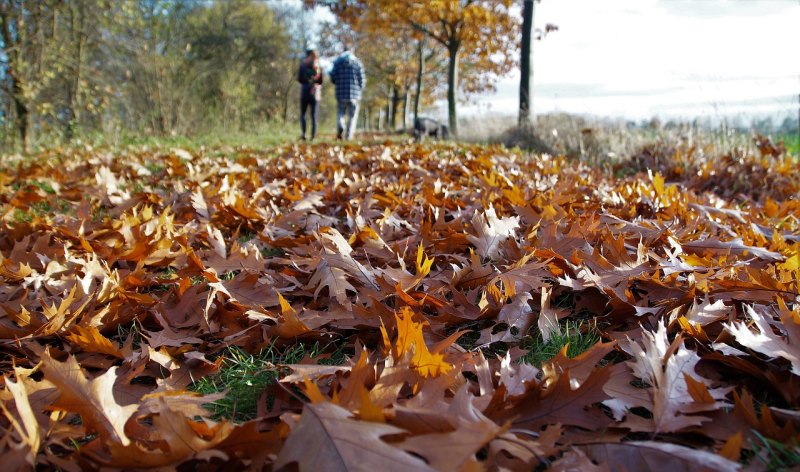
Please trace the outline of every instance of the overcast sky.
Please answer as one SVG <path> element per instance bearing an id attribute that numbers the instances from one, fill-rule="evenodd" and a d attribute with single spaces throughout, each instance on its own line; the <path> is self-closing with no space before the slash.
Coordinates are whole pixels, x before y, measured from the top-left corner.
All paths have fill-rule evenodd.
<path id="1" fill-rule="evenodd" d="M 535 23 L 539 29 L 549 22 L 558 25 L 559 29 L 534 45 L 535 108 L 537 112 L 559 111 L 641 119 L 653 117 L 716 118 L 734 115 L 772 114 L 777 117 L 796 116 L 800 89 L 800 0 L 544 0 L 537 5 Z M 518 79 L 516 75 L 500 80 L 497 94 L 482 97 L 464 109 L 465 115 L 477 111 L 515 115 L 517 108 Z"/>

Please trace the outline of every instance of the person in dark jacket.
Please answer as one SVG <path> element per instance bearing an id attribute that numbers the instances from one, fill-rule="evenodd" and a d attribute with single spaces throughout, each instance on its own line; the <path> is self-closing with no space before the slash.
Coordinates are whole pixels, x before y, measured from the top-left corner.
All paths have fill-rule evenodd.
<path id="1" fill-rule="evenodd" d="M 311 128 L 310 140 L 314 140 L 317 129 L 317 113 L 321 99 L 321 89 L 323 81 L 323 76 L 317 53 L 314 49 L 307 49 L 305 58 L 301 63 L 298 69 L 297 80 L 301 85 L 300 98 L 300 121 L 302 134 L 300 139 L 306 141 L 306 131 L 307 127 L 306 118 L 306 112 L 310 110 Z"/>
<path id="2" fill-rule="evenodd" d="M 335 94 L 337 102 L 337 139 L 352 139 L 355 131 L 362 92 L 366 83 L 366 79 L 363 65 L 346 45 L 344 52 L 334 62 L 330 74 L 330 79 L 335 85 Z"/>

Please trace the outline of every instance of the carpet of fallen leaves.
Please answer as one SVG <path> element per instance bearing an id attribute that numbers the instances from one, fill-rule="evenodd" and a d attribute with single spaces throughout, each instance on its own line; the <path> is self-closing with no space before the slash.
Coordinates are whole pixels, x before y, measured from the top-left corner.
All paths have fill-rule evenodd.
<path id="1" fill-rule="evenodd" d="M 766 468 L 764 439 L 792 445 L 800 438 L 800 201 L 797 162 L 781 155 L 710 158 L 703 166 L 619 177 L 556 157 L 526 155 L 505 149 L 448 145 L 375 144 L 362 146 L 289 146 L 263 151 L 50 151 L 29 162 L 9 157 L 0 165 L 0 281 L 0 449 L 4 470 L 194 469 L 407 470 L 725 470 Z M 235 345 L 249 352 L 313 342 L 342 347 L 349 353 L 343 365 L 321 365 L 309 358 L 295 365 L 280 366 L 281 381 L 262 392 L 257 419 L 239 423 L 213 417 L 206 406 L 225 394 L 199 395 L 190 386 L 221 368 L 223 350 Z M 533 332 L 546 341 L 571 319 L 600 334 L 601 341 L 575 358 L 564 351 L 539 366 L 524 363 L 521 337 Z"/>

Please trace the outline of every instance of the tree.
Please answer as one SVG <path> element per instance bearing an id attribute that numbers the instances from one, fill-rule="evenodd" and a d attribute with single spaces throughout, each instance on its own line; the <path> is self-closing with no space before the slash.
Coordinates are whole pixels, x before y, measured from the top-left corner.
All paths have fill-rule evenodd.
<path id="1" fill-rule="evenodd" d="M 220 114 L 223 128 L 238 131 L 261 117 L 268 119 L 275 119 L 281 116 L 286 98 L 284 89 L 273 84 L 283 84 L 293 79 L 296 65 L 291 56 L 289 38 L 283 25 L 275 20 L 275 13 L 267 5 L 247 0 L 235 0 L 215 3 L 208 7 L 197 10 L 189 19 L 189 45 L 188 61 L 193 73 L 202 75 L 202 82 L 198 83 L 199 94 L 211 108 Z"/>
<path id="2" fill-rule="evenodd" d="M 460 88 L 469 93 L 492 88 L 495 77 L 511 70 L 515 63 L 512 56 L 518 43 L 519 24 L 511 12 L 512 0 L 447 0 L 432 2 L 419 2 L 411 0 L 360 0 L 354 1 L 342 0 L 339 9 L 341 17 L 354 24 L 356 29 L 363 28 L 379 29 L 390 35 L 398 23 L 405 23 L 422 36 L 430 38 L 447 52 L 447 83 L 448 119 L 452 135 L 458 135 L 457 113 L 457 93 Z M 461 80 L 461 63 L 467 66 L 469 80 Z"/>
<path id="3" fill-rule="evenodd" d="M 523 17 L 521 39 L 520 77 L 519 100 L 519 109 L 518 126 L 521 128 L 529 128 L 533 126 L 532 111 L 533 99 L 532 95 L 533 89 L 533 29 L 535 0 L 524 0 L 523 5 Z"/>
<path id="4" fill-rule="evenodd" d="M 548 33 L 557 30 L 557 26 L 551 24 L 547 24 L 544 32 L 539 34 L 537 38 L 534 30 L 535 4 L 542 0 L 524 0 L 523 5 L 522 18 L 523 16 L 521 38 L 519 103 L 518 127 L 523 128 L 533 129 L 533 45 L 535 39 L 541 39 Z"/>
<path id="5" fill-rule="evenodd" d="M 23 2 L 18 0 L 0 0 L 0 38 L 2 42 L 2 50 L 5 61 L 3 75 L 7 78 L 3 92 L 12 99 L 15 122 L 20 141 L 25 150 L 28 146 L 28 132 L 30 109 L 30 94 L 26 89 L 28 82 L 25 76 L 26 62 L 35 51 L 31 37 L 35 36 L 39 23 L 38 18 L 42 13 L 42 5 L 27 5 Z"/>
<path id="6" fill-rule="evenodd" d="M 98 74 L 95 66 L 99 63 L 96 54 L 100 38 L 100 29 L 110 24 L 110 0 L 53 0 L 37 2 L 25 2 L 10 0 L 0 0 L 0 43 L 3 53 L 2 73 L 5 97 L 13 103 L 15 127 L 23 148 L 27 148 L 32 130 L 42 134 L 60 132 L 66 140 L 71 139 L 75 127 L 81 119 L 84 109 L 93 110 L 95 103 L 85 98 L 96 91 Z"/>

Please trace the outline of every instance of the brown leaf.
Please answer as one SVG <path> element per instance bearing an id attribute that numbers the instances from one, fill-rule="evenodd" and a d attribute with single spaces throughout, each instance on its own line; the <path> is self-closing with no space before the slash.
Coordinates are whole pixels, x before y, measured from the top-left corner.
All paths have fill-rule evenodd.
<path id="1" fill-rule="evenodd" d="M 485 417 L 473 404 L 473 397 L 465 386 L 458 391 L 445 415 L 450 418 L 451 424 L 456 428 L 452 431 L 414 436 L 397 445 L 406 450 L 411 451 L 425 458 L 431 467 L 440 471 L 454 471 L 469 470 L 479 466 L 475 455 L 478 451 L 505 430 Z"/>
<path id="2" fill-rule="evenodd" d="M 609 472 L 612 470 L 607 463 L 601 463 L 599 466 L 592 462 L 586 454 L 580 449 L 573 448 L 572 450 L 568 451 L 558 460 L 554 462 L 547 470 L 551 472 Z"/>
<path id="3" fill-rule="evenodd" d="M 373 472 L 377 470 L 405 472 L 410 470 L 429 471 L 433 470 L 421 460 L 381 440 L 382 436 L 401 434 L 403 430 L 389 425 L 355 420 L 351 418 L 348 411 L 331 403 L 306 404 L 298 426 L 293 429 L 275 462 L 274 467 L 279 469 L 293 462 L 298 464 L 300 471 L 321 471 L 325 472 L 342 471 L 356 471 Z"/>
<path id="4" fill-rule="evenodd" d="M 788 335 L 785 341 L 782 336 L 775 334 L 769 322 L 770 314 L 757 311 L 749 305 L 745 305 L 745 310 L 759 331 L 755 333 L 748 328 L 745 323 L 731 323 L 724 326 L 733 334 L 737 342 L 760 353 L 770 356 L 783 357 L 792 363 L 792 372 L 796 375 L 800 375 L 800 329 L 794 326 L 800 326 L 800 315 L 790 312 L 783 317 L 783 324 L 787 328 Z"/>
<path id="5" fill-rule="evenodd" d="M 98 432 L 104 439 L 114 441 L 126 446 L 130 444 L 130 440 L 125 433 L 125 425 L 128 420 L 137 410 L 137 405 L 121 406 L 114 397 L 114 385 L 117 378 L 117 367 L 112 367 L 105 373 L 91 380 L 87 379 L 82 369 L 73 356 L 68 356 L 65 362 L 58 362 L 45 351 L 41 361 L 45 379 L 54 384 L 59 390 L 60 394 L 52 406 L 56 409 L 80 414 L 85 428 L 90 432 Z"/>
<path id="6" fill-rule="evenodd" d="M 131 438 L 137 440 L 125 444 L 95 440 L 84 446 L 80 451 L 97 462 L 107 466 L 128 469 L 173 466 L 202 454 L 206 459 L 214 456 L 224 459 L 228 458 L 224 453 L 214 451 L 214 447 L 221 443 L 231 434 L 234 426 L 230 423 L 209 424 L 204 422 L 196 422 L 187 418 L 181 413 L 171 409 L 162 396 L 158 414 L 152 416 L 152 426 L 143 426 L 138 423 L 136 427 L 131 428 Z"/>
<path id="7" fill-rule="evenodd" d="M 476 232 L 477 236 L 467 235 L 467 239 L 475 246 L 479 255 L 484 258 L 499 259 L 500 253 L 500 244 L 507 239 L 515 236 L 520 224 L 520 216 L 498 218 L 495 208 L 491 206 L 482 213 L 475 212 L 471 222 Z"/>
<path id="8" fill-rule="evenodd" d="M 629 363 L 635 375 L 651 386 L 650 392 L 653 400 L 652 415 L 654 432 L 672 432 L 699 425 L 708 420 L 707 417 L 692 415 L 699 412 L 710 411 L 719 408 L 723 405 L 714 401 L 724 399 L 729 389 L 716 389 L 709 391 L 702 378 L 695 371 L 695 366 L 701 360 L 696 353 L 685 348 L 681 339 L 677 338 L 672 345 L 668 340 L 666 326 L 660 322 L 655 332 L 644 331 L 642 347 L 637 342 L 629 341 L 629 346 L 634 355 L 635 362 Z M 690 382 L 685 379 L 692 376 Z"/>
<path id="9" fill-rule="evenodd" d="M 737 463 L 715 454 L 698 449 L 671 444 L 651 441 L 589 445 L 582 448 L 592 460 L 608 465 L 611 470 L 640 471 L 644 470 L 678 472 L 727 472 L 739 470 L 741 466 Z"/>
<path id="10" fill-rule="evenodd" d="M 329 296 L 335 299 L 342 306 L 349 307 L 351 303 L 346 292 L 350 291 L 357 294 L 356 288 L 347 280 L 346 273 L 343 269 L 330 265 L 327 261 L 323 260 L 318 264 L 314 273 L 308 283 L 308 288 L 316 288 L 314 292 L 315 299 L 318 296 L 322 289 L 327 287 L 329 292 Z"/>
<path id="11" fill-rule="evenodd" d="M 36 458 L 42 445 L 45 434 L 44 430 L 32 408 L 29 399 L 29 394 L 23 382 L 15 382 L 6 377 L 5 382 L 6 389 L 12 394 L 14 400 L 15 414 L 10 411 L 0 399 L 0 408 L 21 440 L 21 444 L 10 444 L 10 448 L 24 456 L 28 466 L 32 467 L 36 466 Z M 9 463 L 3 467 L 15 468 Z M 10 442 L 10 433 L 5 439 Z M 16 373 L 20 375 L 21 371 L 17 368 Z M 0 453 L 4 448 L 0 446 Z"/>
<path id="12" fill-rule="evenodd" d="M 512 421 L 514 427 L 536 430 L 543 425 L 560 423 L 566 425 L 574 425 L 593 430 L 604 427 L 608 422 L 604 416 L 596 410 L 590 409 L 592 405 L 609 398 L 602 388 L 609 378 L 611 372 L 607 367 L 594 370 L 584 382 L 576 389 L 572 391 L 569 372 L 565 371 L 556 382 L 545 389 L 541 384 L 529 390 L 526 394 L 514 398 L 512 404 L 500 405 L 498 410 L 488 412 L 488 416 L 497 422 Z"/>

